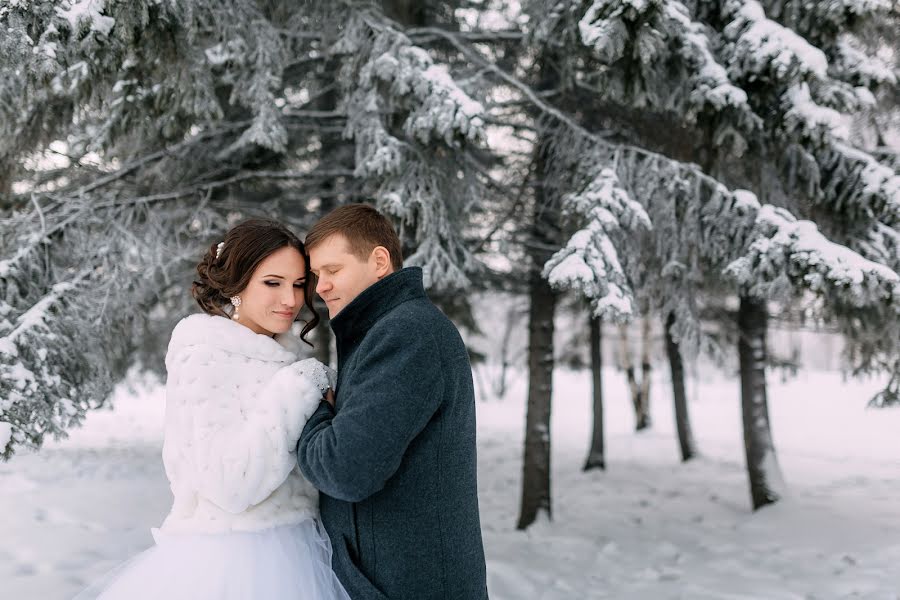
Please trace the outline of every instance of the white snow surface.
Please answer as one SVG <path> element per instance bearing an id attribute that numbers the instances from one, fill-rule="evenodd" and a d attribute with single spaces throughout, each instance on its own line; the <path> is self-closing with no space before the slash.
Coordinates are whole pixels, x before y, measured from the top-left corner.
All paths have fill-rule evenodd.
<path id="1" fill-rule="evenodd" d="M 612 369 L 604 371 L 607 472 L 581 472 L 590 434 L 590 373 L 557 370 L 552 423 L 553 519 L 544 518 L 525 532 L 515 530 L 520 492 L 526 378 L 519 372 L 504 399 L 482 398 L 478 405 L 479 492 L 491 600 L 683 599 L 702 600 L 898 599 L 900 585 L 900 410 L 867 410 L 864 403 L 885 381 L 845 381 L 834 372 L 805 372 L 788 383 L 770 375 L 770 412 L 778 459 L 791 492 L 789 499 L 754 514 L 750 507 L 741 436 L 739 385 L 736 378 L 721 376 L 687 382 L 693 430 L 702 457 L 684 465 L 679 460 L 666 369 L 659 368 L 652 387 L 653 430 L 635 435 L 624 375 Z M 113 411 L 96 411 L 68 440 L 50 443 L 37 454 L 22 454 L 0 465 L 0 598 L 66 599 L 124 559 L 152 544 L 150 528 L 158 526 L 172 502 L 160 458 L 164 403 L 162 388 L 155 384 L 133 392 L 120 386 Z M 481 367 L 476 380 L 496 375 Z"/>

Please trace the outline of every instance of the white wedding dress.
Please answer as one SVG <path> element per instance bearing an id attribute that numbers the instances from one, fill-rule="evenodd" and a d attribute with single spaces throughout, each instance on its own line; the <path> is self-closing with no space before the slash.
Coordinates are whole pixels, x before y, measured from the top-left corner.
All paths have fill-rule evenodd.
<path id="1" fill-rule="evenodd" d="M 331 568 L 331 544 L 318 519 L 318 493 L 300 473 L 294 452 L 302 428 L 319 403 L 333 373 L 313 358 L 297 362 L 297 338 L 291 333 L 270 338 L 223 317 L 194 314 L 182 320 L 174 329 L 166 357 L 167 374 L 166 418 L 163 460 L 174 498 L 173 507 L 161 527 L 152 530 L 155 545 L 131 559 L 77 596 L 75 600 L 350 600 Z"/>

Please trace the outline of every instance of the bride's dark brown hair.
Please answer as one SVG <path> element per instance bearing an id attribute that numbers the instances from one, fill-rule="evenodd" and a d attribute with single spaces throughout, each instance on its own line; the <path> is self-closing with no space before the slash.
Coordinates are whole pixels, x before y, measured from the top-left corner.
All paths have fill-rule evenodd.
<path id="1" fill-rule="evenodd" d="M 272 253 L 285 247 L 294 247 L 303 257 L 306 267 L 309 268 L 309 258 L 304 245 L 295 234 L 278 222 L 266 219 L 250 219 L 235 226 L 226 233 L 221 255 L 217 257 L 218 243 L 213 243 L 197 267 L 198 280 L 193 281 L 191 294 L 205 313 L 230 318 L 223 307 L 230 304 L 230 298 L 246 288 L 253 273 L 259 264 Z M 299 337 L 308 344 L 312 345 L 305 337 L 319 322 L 320 318 L 314 307 L 314 278 L 308 273 L 303 290 L 305 307 L 312 313 L 312 318 L 306 322 Z"/>

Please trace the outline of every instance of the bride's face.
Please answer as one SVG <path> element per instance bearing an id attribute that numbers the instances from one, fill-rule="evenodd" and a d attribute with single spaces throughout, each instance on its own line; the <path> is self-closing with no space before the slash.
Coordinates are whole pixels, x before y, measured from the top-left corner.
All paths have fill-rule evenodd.
<path id="1" fill-rule="evenodd" d="M 254 272 L 247 286 L 239 295 L 241 299 L 238 322 L 258 333 L 270 336 L 288 331 L 302 308 L 304 303 L 304 288 L 306 280 L 306 265 L 303 257 L 295 248 L 287 246 L 272 253 L 261 262 Z"/>

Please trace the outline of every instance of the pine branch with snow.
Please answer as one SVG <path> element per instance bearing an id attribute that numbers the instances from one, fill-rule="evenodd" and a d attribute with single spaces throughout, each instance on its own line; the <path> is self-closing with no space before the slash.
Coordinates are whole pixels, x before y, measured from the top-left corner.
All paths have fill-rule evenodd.
<path id="1" fill-rule="evenodd" d="M 785 304 L 801 301 L 822 318 L 836 324 L 846 340 L 845 353 L 854 371 L 890 370 L 897 376 L 896 356 L 900 353 L 900 275 L 883 264 L 869 260 L 848 248 L 827 239 L 812 222 L 799 220 L 783 209 L 764 204 L 759 210 L 746 250 L 724 270 L 745 293 Z M 890 386 L 884 393 L 890 395 Z"/>
<path id="2" fill-rule="evenodd" d="M 799 290 L 809 291 L 817 295 L 834 297 L 849 305 L 859 307 L 884 303 L 896 306 L 900 313 L 900 276 L 888 267 L 864 258 L 845 247 L 826 240 L 813 222 L 798 220 L 785 210 L 764 204 L 757 215 L 753 237 L 746 254 L 729 265 L 726 272 L 735 278 L 736 282 L 754 295 L 767 298 L 780 298 L 785 293 L 796 295 Z"/>
<path id="3" fill-rule="evenodd" d="M 620 183 L 613 166 L 593 164 L 595 175 L 582 190 L 563 196 L 563 213 L 579 227 L 562 248 L 553 255 L 543 268 L 543 275 L 554 288 L 576 290 L 591 302 L 594 316 L 622 322 L 629 320 L 636 314 L 635 299 L 627 276 L 621 264 L 615 239 L 621 243 L 628 234 L 641 228 L 652 229 L 650 219 L 640 204 L 631 199 Z"/>

